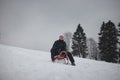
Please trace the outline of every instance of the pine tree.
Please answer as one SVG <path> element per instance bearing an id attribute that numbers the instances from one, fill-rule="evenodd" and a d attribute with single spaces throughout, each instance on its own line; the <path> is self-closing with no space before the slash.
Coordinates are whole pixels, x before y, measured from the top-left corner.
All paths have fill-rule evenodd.
<path id="1" fill-rule="evenodd" d="M 118 53 L 119 51 L 118 57 L 118 61 L 120 64 L 120 22 L 118 25 L 118 40 L 119 38 L 118 45 Z"/>
<path id="2" fill-rule="evenodd" d="M 101 60 L 103 60 L 107 62 L 115 62 L 116 64 L 117 60 L 118 57 L 116 56 L 118 55 L 117 48 L 117 41 L 118 43 L 117 34 L 117 30 L 113 22 L 109 21 L 108 23 L 104 23 L 104 21 L 101 27 L 101 29 L 99 35 L 99 48 L 101 56 Z"/>
<path id="3" fill-rule="evenodd" d="M 87 50 L 86 43 L 86 36 L 83 29 L 82 28 L 80 24 L 79 24 L 76 30 L 76 32 L 74 32 L 72 40 L 72 46 L 73 52 L 72 50 L 73 55 L 74 55 L 85 58 L 87 54 L 86 51 Z"/>
<path id="4" fill-rule="evenodd" d="M 98 47 L 100 51 L 99 50 L 100 56 L 100 60 L 102 56 L 102 53 L 104 53 L 103 50 L 104 52 L 103 48 L 104 50 L 104 42 L 103 44 L 104 40 L 104 36 L 102 36 L 104 33 L 103 34 L 105 26 L 105 22 L 103 22 L 103 23 L 100 30 L 99 37 L 100 35 L 99 40 Z"/>
<path id="5" fill-rule="evenodd" d="M 70 46 L 72 35 L 72 33 L 71 32 L 68 32 L 64 33 L 64 39 L 66 43 L 67 48 L 67 52 L 68 50 L 70 53 L 70 48 L 71 44 Z"/>
<path id="6" fill-rule="evenodd" d="M 99 54 L 97 42 L 92 38 L 88 38 L 90 39 L 87 39 L 87 43 L 88 53 L 88 58 L 91 59 L 98 60 L 99 58 Z"/>

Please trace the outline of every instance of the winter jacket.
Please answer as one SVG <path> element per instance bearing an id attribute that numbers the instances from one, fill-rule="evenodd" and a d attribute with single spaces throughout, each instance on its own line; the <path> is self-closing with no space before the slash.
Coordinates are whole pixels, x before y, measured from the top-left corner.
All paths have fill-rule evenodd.
<path id="1" fill-rule="evenodd" d="M 51 47 L 51 51 L 57 54 L 59 54 L 61 50 L 62 51 L 66 51 L 66 44 L 64 40 L 59 40 L 55 41 L 52 48 Z"/>

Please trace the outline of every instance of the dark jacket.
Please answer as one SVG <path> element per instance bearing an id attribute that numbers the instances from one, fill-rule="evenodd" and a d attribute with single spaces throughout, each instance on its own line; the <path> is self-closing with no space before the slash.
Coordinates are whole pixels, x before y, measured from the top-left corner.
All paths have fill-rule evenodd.
<path id="1" fill-rule="evenodd" d="M 66 44 L 64 40 L 58 40 L 56 41 L 55 41 L 52 48 L 51 47 L 51 52 L 53 52 L 57 54 L 59 54 L 61 50 L 62 51 L 66 51 Z"/>

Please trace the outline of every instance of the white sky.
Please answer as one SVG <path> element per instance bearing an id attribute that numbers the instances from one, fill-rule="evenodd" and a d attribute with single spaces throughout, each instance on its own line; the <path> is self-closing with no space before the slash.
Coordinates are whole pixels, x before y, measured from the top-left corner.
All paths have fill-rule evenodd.
<path id="1" fill-rule="evenodd" d="M 103 21 L 107 22 L 109 20 L 113 21 L 116 25 L 120 22 L 120 0 L 0 0 L 0 43 L 13 45 L 16 46 L 33 49 L 37 49 L 42 50 L 49 51 L 52 46 L 54 41 L 57 39 L 59 35 L 64 33 L 65 32 L 71 32 L 73 33 L 76 29 L 78 24 L 80 23 L 84 30 L 88 38 L 92 37 L 93 38 L 97 41 L 98 39 L 98 35 L 101 25 Z"/>

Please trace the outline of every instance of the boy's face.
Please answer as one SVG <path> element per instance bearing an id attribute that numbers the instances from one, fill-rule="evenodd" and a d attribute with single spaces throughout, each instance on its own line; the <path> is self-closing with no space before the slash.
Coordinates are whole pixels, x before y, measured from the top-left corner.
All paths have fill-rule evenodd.
<path id="1" fill-rule="evenodd" d="M 64 40 L 64 36 L 60 35 L 62 36 L 59 36 L 60 41 L 61 40 Z"/>

